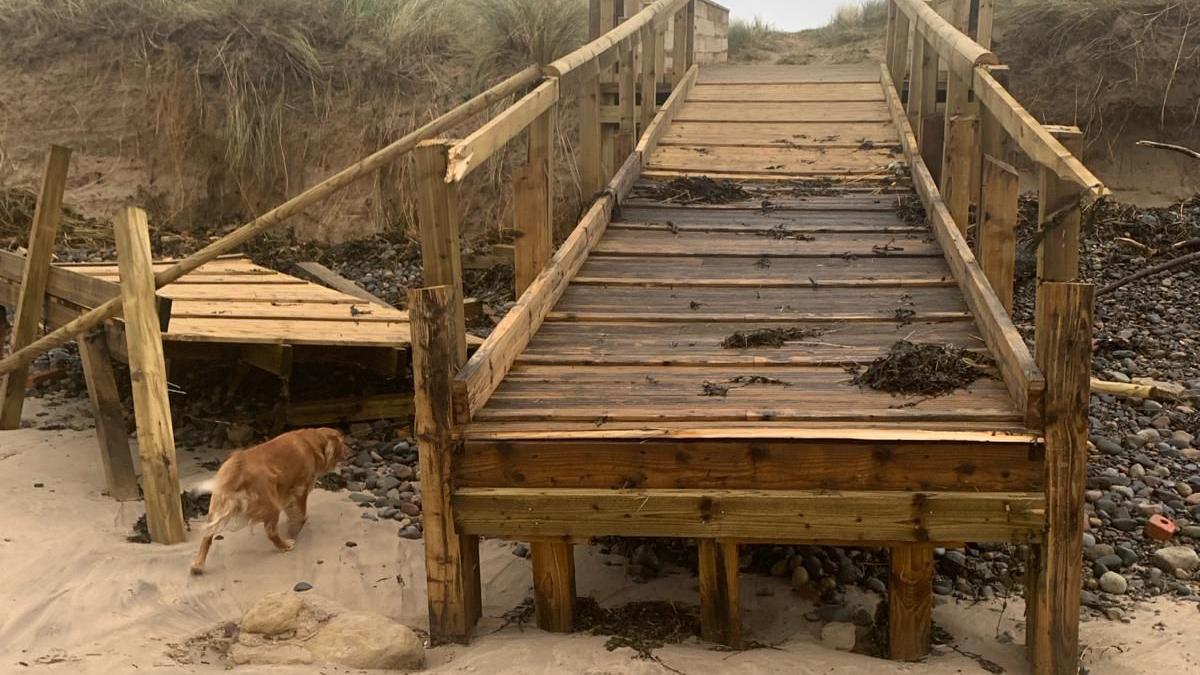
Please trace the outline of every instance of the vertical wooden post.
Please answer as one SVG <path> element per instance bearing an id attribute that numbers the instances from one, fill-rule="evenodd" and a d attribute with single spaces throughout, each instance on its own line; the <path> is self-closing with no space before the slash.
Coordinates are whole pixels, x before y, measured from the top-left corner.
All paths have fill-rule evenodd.
<path id="1" fill-rule="evenodd" d="M 596 195 L 602 191 L 605 183 L 603 176 L 602 149 L 600 78 L 596 76 L 584 79 L 580 84 L 579 103 L 579 132 L 580 136 L 579 159 L 579 169 L 584 206 L 590 205 Z"/>
<path id="2" fill-rule="evenodd" d="M 1013 308 L 1013 288 L 1015 271 L 1016 235 L 1018 220 L 1019 174 L 1013 167 L 989 155 L 985 155 L 983 166 L 983 185 L 980 206 L 980 225 L 978 235 L 978 257 L 983 271 L 1010 316 Z"/>
<path id="3" fill-rule="evenodd" d="M 42 181 L 29 235 L 29 242 L 12 331 L 12 353 L 33 343 L 42 319 L 43 304 L 55 241 L 61 217 L 63 196 L 69 167 L 70 149 L 58 146 L 51 146 L 45 162 Z M 29 368 L 25 366 L 14 370 L 5 377 L 0 388 L 0 430 L 19 429 Z"/>
<path id="4" fill-rule="evenodd" d="M 889 75 L 893 75 L 893 80 L 897 88 L 902 88 L 902 83 L 894 81 L 894 74 L 891 68 L 891 56 L 894 50 L 896 24 L 897 16 L 901 11 L 893 0 L 887 0 L 887 21 L 885 33 L 884 58 L 884 63 L 888 66 Z"/>
<path id="5" fill-rule="evenodd" d="M 567 542 L 536 541 L 530 543 L 537 627 L 549 632 L 567 633 L 572 631 L 575 599 L 576 595 L 575 570 L 573 545 Z"/>
<path id="6" fill-rule="evenodd" d="M 993 36 L 995 0 L 977 0 L 978 4 L 978 13 L 976 33 L 975 41 L 985 48 L 990 50 Z"/>
<path id="7" fill-rule="evenodd" d="M 910 86 L 910 105 L 915 97 L 915 114 L 911 115 L 911 124 L 921 143 L 921 153 L 927 164 L 935 157 L 925 145 L 925 128 L 926 120 L 934 117 L 937 112 L 937 101 L 939 82 L 939 57 L 937 52 L 919 32 L 914 32 L 914 41 L 922 44 L 920 64 L 914 59 L 914 67 L 920 67 L 920 74 L 914 72 L 909 78 L 920 86 Z M 936 158 L 940 165 L 940 151 Z M 911 106 L 910 112 L 914 110 Z"/>
<path id="8" fill-rule="evenodd" d="M 914 31 L 909 70 L 910 75 L 905 102 L 907 116 L 911 127 L 917 128 L 922 101 L 923 81 L 925 71 L 923 66 L 925 57 L 926 42 L 919 32 Z"/>
<path id="9" fill-rule="evenodd" d="M 516 296 L 519 297 L 543 269 L 550 256 L 553 243 L 553 145 L 557 112 L 557 103 L 535 120 L 529 127 L 527 163 L 514 172 L 513 214 L 516 237 L 514 249 L 514 271 Z"/>
<path id="10" fill-rule="evenodd" d="M 968 230 L 971 199 L 971 177 L 973 158 L 978 154 L 978 142 L 979 120 L 976 116 L 955 115 L 947 119 L 946 129 L 945 148 L 941 172 L 941 190 L 943 198 L 959 230 L 965 235 Z"/>
<path id="11" fill-rule="evenodd" d="M 415 150 L 416 183 L 424 283 L 430 286 L 450 286 L 453 297 L 451 313 L 455 330 L 453 335 L 458 362 L 465 363 L 466 355 L 465 321 L 463 302 L 458 183 L 446 183 L 449 144 L 440 139 L 421 142 Z"/>
<path id="12" fill-rule="evenodd" d="M 655 30 L 653 23 L 644 29 L 641 41 L 642 45 L 642 62 L 641 111 L 638 138 L 643 135 L 652 122 L 657 111 L 657 64 L 656 55 L 658 46 L 662 39 L 662 33 Z"/>
<path id="13" fill-rule="evenodd" d="M 907 73 L 910 22 L 908 16 L 903 11 L 897 10 L 892 48 L 887 56 L 889 71 L 898 90 L 903 91 L 905 81 Z"/>
<path id="14" fill-rule="evenodd" d="M 619 96 L 620 125 L 618 139 L 614 146 L 613 167 L 620 167 L 636 145 L 636 92 L 635 45 L 629 44 L 620 51 Z"/>
<path id="15" fill-rule="evenodd" d="M 672 69 L 674 76 L 673 84 L 677 86 L 686 75 L 688 68 L 686 57 L 688 41 L 687 34 L 687 13 L 686 8 L 682 8 L 674 15 L 673 24 Z"/>
<path id="16" fill-rule="evenodd" d="M 689 69 L 695 62 L 696 12 L 696 0 L 690 0 L 686 6 L 685 32 L 686 42 L 686 65 Z"/>
<path id="17" fill-rule="evenodd" d="M 412 364 L 414 387 L 414 428 L 419 448 L 430 633 L 435 643 L 451 640 L 465 643 L 469 640 L 480 615 L 481 600 L 478 537 L 459 535 L 455 530 L 452 507 L 454 456 L 461 451 L 452 434 L 452 379 L 465 360 L 455 347 L 458 339 L 455 309 L 460 308 L 453 287 L 442 285 L 407 291 L 412 340 Z"/>
<path id="18" fill-rule="evenodd" d="M 929 653 L 932 625 L 932 584 L 934 573 L 933 546 L 916 544 L 895 546 L 890 549 L 889 615 L 889 642 L 890 658 L 897 660 L 918 660 Z"/>
<path id="19" fill-rule="evenodd" d="M 119 393 L 117 387 L 104 326 L 79 337 L 78 344 L 86 384 L 96 426 L 96 431 L 108 494 L 119 502 L 139 499 L 140 495 Z"/>
<path id="20" fill-rule="evenodd" d="M 1033 673 L 1075 674 L 1079 656 L 1079 619 L 1085 482 L 1087 473 L 1087 436 L 1094 287 L 1090 284 L 1046 282 L 1038 286 L 1036 326 L 1036 359 L 1047 381 L 1044 398 L 1047 531 L 1042 544 L 1032 546 L 1027 577 L 1027 623 L 1026 644 Z"/>
<path id="21" fill-rule="evenodd" d="M 184 541 L 185 537 L 171 416 L 155 287 L 147 217 L 143 210 L 127 207 L 118 213 L 114 223 L 129 366 L 131 379 L 148 530 L 155 543 L 173 544 Z"/>
<path id="22" fill-rule="evenodd" d="M 1045 231 L 1038 254 L 1038 278 L 1043 281 L 1073 281 L 1079 277 L 1079 258 L 1082 188 L 1073 183 L 1061 179 L 1051 170 L 1042 166 L 1040 180 L 1039 209 L 1039 222 Z M 1070 151 L 1077 156 L 1081 155 L 1083 144 L 1083 133 L 1076 127 L 1047 126 L 1053 135 Z"/>
<path id="23" fill-rule="evenodd" d="M 601 29 L 601 16 L 602 12 L 601 7 L 601 0 L 589 0 L 589 41 L 595 40 L 602 34 Z"/>
<path id="24" fill-rule="evenodd" d="M 740 598 L 738 547 L 737 543 L 700 538 L 698 571 L 701 608 L 701 623 L 702 639 L 711 642 L 736 647 L 741 644 Z"/>
<path id="25" fill-rule="evenodd" d="M 1001 162 L 1008 162 L 1008 134 L 994 114 L 985 106 L 981 104 L 978 108 L 980 120 L 980 141 L 981 163 L 980 187 L 981 193 L 979 197 L 981 205 L 983 197 L 982 192 L 984 188 L 982 172 L 983 157 L 990 156 Z M 1007 88 L 1009 72 L 1009 66 L 986 66 L 987 70 L 996 78 L 998 82 Z"/>

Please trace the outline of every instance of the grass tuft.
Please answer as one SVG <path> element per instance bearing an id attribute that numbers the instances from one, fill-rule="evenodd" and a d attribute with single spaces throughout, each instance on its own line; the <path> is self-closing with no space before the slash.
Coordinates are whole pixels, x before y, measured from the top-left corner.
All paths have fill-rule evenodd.
<path id="1" fill-rule="evenodd" d="M 729 23 L 728 40 L 729 59 L 735 61 L 753 59 L 759 52 L 771 50 L 777 42 L 778 34 L 774 27 L 760 17 L 756 17 L 751 21 L 740 19 L 735 19 Z"/>

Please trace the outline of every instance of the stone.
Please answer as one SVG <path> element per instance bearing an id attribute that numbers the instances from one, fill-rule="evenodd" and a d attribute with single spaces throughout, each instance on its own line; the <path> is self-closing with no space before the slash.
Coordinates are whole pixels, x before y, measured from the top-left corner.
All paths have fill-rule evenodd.
<path id="1" fill-rule="evenodd" d="M 298 592 L 302 592 L 307 591 L 312 589 L 313 587 L 309 582 L 301 581 L 294 585 L 293 591 Z"/>
<path id="2" fill-rule="evenodd" d="M 1152 560 L 1154 565 L 1165 572 L 1173 574 L 1178 570 L 1190 573 L 1200 565 L 1200 556 L 1193 548 L 1185 546 L 1172 546 L 1159 549 L 1153 553 Z"/>
<path id="3" fill-rule="evenodd" d="M 853 623 L 843 622 L 831 622 L 823 626 L 821 632 L 821 639 L 825 646 L 842 651 L 852 651 L 855 645 L 857 628 Z"/>
<path id="4" fill-rule="evenodd" d="M 1180 534 L 1185 537 L 1196 539 L 1200 539 L 1200 525 L 1190 525 L 1180 528 Z"/>
<path id="5" fill-rule="evenodd" d="M 402 480 L 395 476 L 384 476 L 378 480 L 377 488 L 385 493 L 397 487 L 401 484 Z"/>
<path id="6" fill-rule="evenodd" d="M 797 565 L 792 571 L 791 580 L 791 584 L 794 589 L 799 590 L 806 588 L 810 580 L 810 576 L 806 568 L 802 565 Z"/>
<path id="7" fill-rule="evenodd" d="M 257 602 L 244 614 L 241 624 L 241 631 L 266 635 L 276 635 L 296 630 L 299 616 L 304 604 L 303 600 L 295 594 L 286 592 L 277 592 L 265 596 Z"/>
<path id="8" fill-rule="evenodd" d="M 232 645 L 228 655 L 229 661 L 235 665 L 302 665 L 311 664 L 315 661 L 312 653 L 302 646 L 290 642 L 276 643 L 266 642 L 255 645 L 248 645 L 238 642 Z"/>
<path id="9" fill-rule="evenodd" d="M 424 666 L 424 649 L 422 641 L 411 629 L 380 615 L 368 612 L 353 611 L 340 614 L 332 619 L 304 644 L 317 660 L 332 662 L 352 668 L 406 670 L 418 669 Z"/>
<path id="10" fill-rule="evenodd" d="M 372 495 L 360 492 L 351 492 L 349 495 L 350 500 L 360 504 L 374 503 L 376 497 Z"/>
<path id="11" fill-rule="evenodd" d="M 1107 438 L 1095 436 L 1091 439 L 1101 453 L 1109 455 L 1119 455 L 1123 454 L 1124 450 L 1120 444 Z"/>
<path id="12" fill-rule="evenodd" d="M 1125 593 L 1128 587 L 1128 583 L 1124 576 L 1114 571 L 1107 571 L 1100 577 L 1099 582 L 1100 587 L 1104 592 L 1117 595 L 1121 595 Z"/>
<path id="13" fill-rule="evenodd" d="M 406 525 L 400 528 L 398 534 L 401 538 L 413 540 L 421 539 L 422 535 L 421 531 L 413 525 Z"/>

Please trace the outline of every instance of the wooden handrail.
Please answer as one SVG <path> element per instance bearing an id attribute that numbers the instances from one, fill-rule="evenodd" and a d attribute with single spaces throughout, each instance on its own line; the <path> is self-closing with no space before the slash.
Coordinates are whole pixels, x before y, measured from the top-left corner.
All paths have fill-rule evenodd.
<path id="1" fill-rule="evenodd" d="M 922 0 L 893 0 L 899 9 L 905 13 L 919 34 L 934 46 L 939 55 L 950 71 L 968 82 L 975 67 L 981 65 L 998 65 L 999 61 L 995 54 L 981 46 L 942 17 L 931 7 Z"/>
<path id="2" fill-rule="evenodd" d="M 419 142 L 436 136 L 450 129 L 493 104 L 534 83 L 541 77 L 541 68 L 530 66 L 407 135 L 240 227 L 229 234 L 156 274 L 155 279 L 156 289 L 166 286 L 221 255 L 241 247 L 257 236 L 326 199 L 342 189 L 382 168 L 402 155 L 414 149 Z M 42 353 L 61 346 L 121 313 L 123 300 L 117 296 L 0 361 L 0 376 L 30 363 Z"/>
<path id="3" fill-rule="evenodd" d="M 653 4 L 647 7 L 613 29 L 584 46 L 546 66 L 546 73 L 551 76 L 561 78 L 564 88 L 574 84 L 579 78 L 598 72 L 618 58 L 622 44 L 632 39 L 647 25 L 652 24 L 662 16 L 674 14 L 685 6 L 689 0 L 658 0 Z"/>
<path id="4" fill-rule="evenodd" d="M 520 100 L 500 113 L 466 138 L 449 148 L 446 182 L 460 181 L 472 171 L 480 166 L 497 151 L 518 135 L 543 113 L 556 104 L 559 98 L 559 85 L 557 79 L 548 79 Z"/>

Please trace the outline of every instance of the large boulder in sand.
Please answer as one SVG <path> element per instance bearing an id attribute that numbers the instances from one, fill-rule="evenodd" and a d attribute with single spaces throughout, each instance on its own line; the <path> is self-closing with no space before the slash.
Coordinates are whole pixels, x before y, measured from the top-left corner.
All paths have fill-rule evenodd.
<path id="1" fill-rule="evenodd" d="M 412 630 L 383 616 L 369 612 L 349 611 L 318 595 L 284 592 L 270 594 L 259 600 L 243 616 L 238 637 L 227 655 L 232 665 L 295 665 L 327 662 L 358 669 L 410 670 L 422 667 L 424 660 L 423 642 Z"/>
<path id="2" fill-rule="evenodd" d="M 421 639 L 409 628 L 379 615 L 367 612 L 346 612 L 332 619 L 307 643 L 307 647 L 318 660 L 332 662 L 355 668 L 408 670 L 422 667 L 424 662 L 424 648 Z"/>

